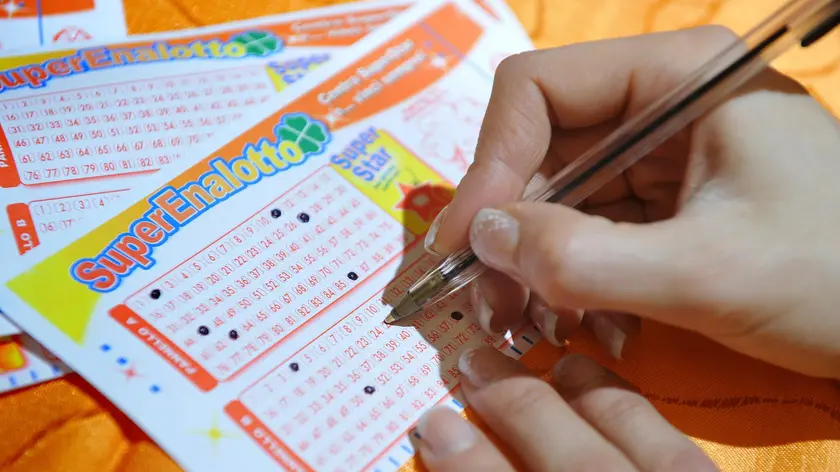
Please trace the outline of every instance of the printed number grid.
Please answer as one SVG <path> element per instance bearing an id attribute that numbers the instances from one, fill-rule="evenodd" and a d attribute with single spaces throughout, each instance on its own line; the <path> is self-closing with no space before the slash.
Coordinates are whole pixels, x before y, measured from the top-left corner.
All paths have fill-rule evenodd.
<path id="1" fill-rule="evenodd" d="M 472 307 L 463 294 L 455 294 L 437 304 L 414 321 L 416 329 L 386 325 L 382 322 L 389 308 L 383 301 L 384 290 L 345 317 L 302 350 L 241 395 L 241 403 L 313 470 L 351 471 L 363 469 L 401 438 L 427 409 L 443 400 L 459 382 L 458 355 L 468 348 L 486 344 L 498 347 L 505 341 L 502 337 L 487 336 L 471 318 Z M 425 256 L 392 284 L 407 287 L 430 267 L 434 261 Z"/>
<path id="2" fill-rule="evenodd" d="M 247 108 L 268 101 L 275 91 L 265 66 L 253 67 L 152 79 L 37 95 L 0 102 L 0 121 L 15 160 L 21 182 L 29 185 L 153 171 L 169 164 L 181 157 L 181 149 L 203 141 L 218 129 L 244 116 Z"/>
<path id="3" fill-rule="evenodd" d="M 277 344 L 402 252 L 405 243 L 401 225 L 352 186 L 332 168 L 325 167 L 212 244 L 127 301 L 127 305 L 176 344 L 219 380 L 229 378 L 258 356 Z M 157 300 L 149 295 L 152 290 L 159 291 Z"/>
<path id="4" fill-rule="evenodd" d="M 35 228 L 42 242 L 49 241 L 49 238 L 54 238 L 71 229 L 87 215 L 106 210 L 119 200 L 126 191 L 122 190 L 44 200 L 34 201 L 28 205 Z"/>

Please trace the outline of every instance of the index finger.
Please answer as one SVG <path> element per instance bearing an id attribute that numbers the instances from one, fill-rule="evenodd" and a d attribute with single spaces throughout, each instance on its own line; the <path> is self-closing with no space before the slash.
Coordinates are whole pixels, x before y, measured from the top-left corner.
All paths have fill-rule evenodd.
<path id="1" fill-rule="evenodd" d="M 725 27 L 707 27 L 592 42 L 551 49 L 527 52 L 506 58 L 497 69 L 492 92 L 479 135 L 474 161 L 459 185 L 455 197 L 442 216 L 431 249 L 436 253 L 445 255 L 466 246 L 469 223 L 481 208 L 496 207 L 520 199 L 526 186 L 541 164 L 549 149 L 553 131 L 579 129 L 631 116 L 665 93 L 709 59 L 736 40 L 737 36 Z"/>

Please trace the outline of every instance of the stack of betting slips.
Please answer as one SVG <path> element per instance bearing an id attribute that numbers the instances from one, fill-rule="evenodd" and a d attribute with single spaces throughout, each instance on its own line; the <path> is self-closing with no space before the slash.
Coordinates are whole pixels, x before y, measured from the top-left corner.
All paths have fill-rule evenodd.
<path id="1" fill-rule="evenodd" d="M 507 56 L 533 47 L 504 1 L 428 0 L 360 2 L 190 30 L 10 53 L 0 56 L 0 201 L 6 212 L 0 220 L 0 305 L 6 318 L 0 319 L 0 390 L 9 390 L 76 371 L 118 406 L 186 470 L 207 470 L 396 470 L 414 455 L 406 433 L 430 407 L 442 403 L 460 411 L 458 354 L 471 347 L 491 344 L 518 358 L 541 337 L 530 326 L 492 337 L 474 323 L 468 298 L 457 292 L 401 327 L 382 323 L 392 304 L 436 261 L 423 250 L 423 237 L 470 165 L 496 67 Z"/>

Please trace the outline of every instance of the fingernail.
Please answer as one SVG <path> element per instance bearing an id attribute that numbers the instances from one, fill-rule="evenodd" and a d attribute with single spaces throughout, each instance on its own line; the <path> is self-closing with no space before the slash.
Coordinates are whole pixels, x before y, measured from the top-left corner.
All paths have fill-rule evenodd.
<path id="1" fill-rule="evenodd" d="M 554 346 L 561 346 L 561 342 L 556 338 L 557 314 L 542 302 L 534 302 L 532 308 L 532 318 L 545 339 Z"/>
<path id="2" fill-rule="evenodd" d="M 471 424 L 450 408 L 443 406 L 436 406 L 423 415 L 418 422 L 416 432 L 426 449 L 426 453 L 430 454 L 439 459 L 459 453 L 469 449 L 477 442 L 477 436 Z"/>
<path id="3" fill-rule="evenodd" d="M 543 188 L 548 179 L 543 175 L 537 172 L 532 178 L 526 186 L 523 192 L 523 196 L 522 200 L 529 200 L 532 195 Z"/>
<path id="4" fill-rule="evenodd" d="M 470 298 L 476 313 L 476 317 L 480 326 L 486 333 L 494 335 L 499 335 L 503 334 L 503 331 L 494 330 L 491 323 L 494 312 L 483 295 L 477 283 L 471 285 L 470 294 Z"/>
<path id="5" fill-rule="evenodd" d="M 587 356 L 580 354 L 570 354 L 560 359 L 553 369 L 553 379 L 560 387 L 568 389 L 574 389 L 582 387 L 601 377 L 606 376 L 609 372 Z"/>
<path id="6" fill-rule="evenodd" d="M 519 374 L 527 374 L 528 370 L 524 365 L 513 359 L 504 355 L 492 346 L 466 350 L 459 359 L 458 366 L 460 372 L 466 377 L 470 384 L 476 388 L 480 389 L 500 380 Z"/>
<path id="7" fill-rule="evenodd" d="M 517 221 L 504 211 L 493 209 L 481 209 L 473 219 L 470 229 L 470 243 L 477 256 L 485 262 L 498 269 L 513 269 L 513 254 L 517 246 L 519 238 L 519 225 Z"/>
<path id="8" fill-rule="evenodd" d="M 601 344 L 605 347 L 612 357 L 618 360 L 622 359 L 622 355 L 629 336 L 635 329 L 629 322 L 625 323 L 628 326 L 619 326 L 612 317 L 611 313 L 593 312 L 588 314 L 585 318 L 589 318 L 588 325 L 589 328 Z"/>
<path id="9" fill-rule="evenodd" d="M 434 245 L 438 230 L 445 216 L 448 207 L 444 207 L 437 215 L 428 229 L 424 242 L 424 247 L 426 251 L 435 256 L 441 256 L 434 248 Z"/>

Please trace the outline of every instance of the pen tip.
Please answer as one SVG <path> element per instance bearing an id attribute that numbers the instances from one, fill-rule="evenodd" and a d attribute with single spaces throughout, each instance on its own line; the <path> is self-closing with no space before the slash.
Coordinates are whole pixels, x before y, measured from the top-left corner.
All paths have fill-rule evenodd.
<path id="1" fill-rule="evenodd" d="M 386 324 L 392 325 L 422 310 L 422 307 L 418 306 L 410 296 L 404 296 L 392 309 L 384 322 Z"/>

